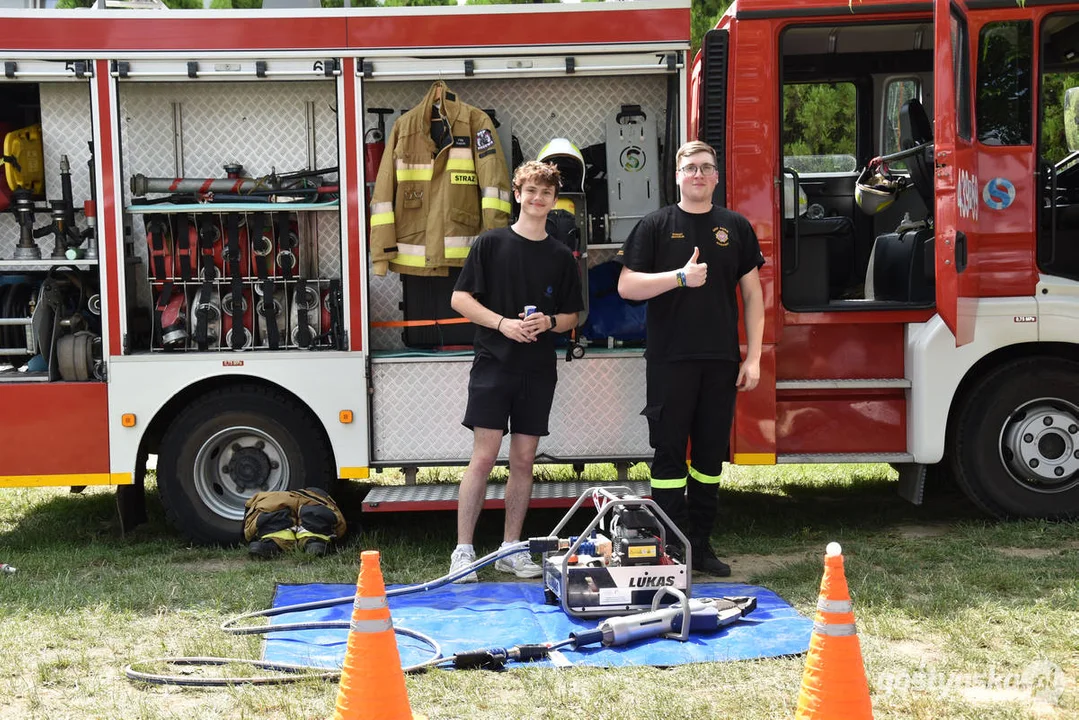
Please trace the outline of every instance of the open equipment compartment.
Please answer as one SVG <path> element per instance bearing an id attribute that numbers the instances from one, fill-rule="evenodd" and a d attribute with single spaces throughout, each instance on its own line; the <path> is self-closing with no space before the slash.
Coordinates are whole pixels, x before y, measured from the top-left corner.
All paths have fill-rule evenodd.
<path id="1" fill-rule="evenodd" d="M 343 349 L 345 331 L 341 307 L 341 237 L 339 200 L 336 78 L 339 61 L 214 59 L 209 62 L 153 60 L 112 63 L 118 77 L 128 254 L 140 261 L 126 283 L 136 298 L 128 313 L 130 334 L 126 352 L 316 349 Z"/>

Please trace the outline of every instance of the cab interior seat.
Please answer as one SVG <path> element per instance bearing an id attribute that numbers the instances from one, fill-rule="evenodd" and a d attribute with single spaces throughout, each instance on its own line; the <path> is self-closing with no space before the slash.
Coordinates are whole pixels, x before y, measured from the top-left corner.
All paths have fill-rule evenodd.
<path id="1" fill-rule="evenodd" d="M 866 299 L 930 305 L 935 299 L 935 261 L 932 217 L 934 198 L 932 127 L 925 109 L 917 99 L 912 99 L 901 107 L 899 114 L 900 149 L 907 150 L 922 146 L 921 151 L 907 158 L 912 188 L 904 192 L 916 192 L 926 207 L 926 215 L 901 224 L 892 232 L 880 235 L 876 239 L 866 273 L 865 290 Z"/>

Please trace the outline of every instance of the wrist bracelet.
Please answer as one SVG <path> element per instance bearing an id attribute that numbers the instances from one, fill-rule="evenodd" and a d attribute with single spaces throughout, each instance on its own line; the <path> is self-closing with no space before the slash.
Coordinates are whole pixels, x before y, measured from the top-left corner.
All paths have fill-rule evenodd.
<path id="1" fill-rule="evenodd" d="M 682 270 L 676 271 L 676 276 L 678 287 L 683 287 L 683 288 L 687 286 L 686 273 Z"/>
<path id="2" fill-rule="evenodd" d="M 557 321 L 554 315 L 549 315 L 551 316 L 548 316 L 551 322 L 549 330 L 554 331 L 557 324 Z"/>
<path id="3" fill-rule="evenodd" d="M 500 332 L 500 330 L 501 322 L 506 318 L 504 317 L 500 317 L 500 318 L 497 325 L 496 326 L 496 332 Z"/>

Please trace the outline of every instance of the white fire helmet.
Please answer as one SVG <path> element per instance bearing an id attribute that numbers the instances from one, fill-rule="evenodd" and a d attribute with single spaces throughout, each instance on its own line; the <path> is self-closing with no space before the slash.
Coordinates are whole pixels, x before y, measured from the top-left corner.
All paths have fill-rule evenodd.
<path id="1" fill-rule="evenodd" d="M 561 192 L 578 193 L 584 192 L 585 163 L 582 154 L 575 144 L 564 138 L 554 138 L 547 143 L 537 156 L 537 160 L 554 164 L 560 173 L 562 183 Z"/>
<path id="2" fill-rule="evenodd" d="M 889 207 L 895 200 L 903 188 L 902 179 L 889 175 L 886 166 L 870 163 L 861 173 L 855 183 L 855 200 L 859 207 L 867 214 L 874 215 Z"/>

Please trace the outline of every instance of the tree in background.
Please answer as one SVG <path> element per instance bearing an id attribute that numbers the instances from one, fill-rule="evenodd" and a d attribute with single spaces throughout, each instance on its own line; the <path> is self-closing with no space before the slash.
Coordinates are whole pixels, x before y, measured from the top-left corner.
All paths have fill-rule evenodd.
<path id="1" fill-rule="evenodd" d="M 203 9 L 204 7 L 202 0 L 163 0 L 163 4 L 170 9 Z M 93 4 L 93 0 L 57 0 L 56 7 L 58 9 L 90 8 Z"/>
<path id="2" fill-rule="evenodd" d="M 484 5 L 507 4 L 535 4 L 558 3 L 562 0 L 466 0 L 465 5 Z M 583 0 L 587 1 L 601 2 L 602 0 Z"/>
<path id="3" fill-rule="evenodd" d="M 383 5 L 390 7 L 419 6 L 448 6 L 458 4 L 453 0 L 386 0 Z"/>
<path id="4" fill-rule="evenodd" d="M 699 49 L 704 34 L 709 30 L 713 29 L 719 19 L 729 6 L 733 0 L 694 0 L 691 6 L 691 50 L 688 57 L 691 61 Z"/>
<path id="5" fill-rule="evenodd" d="M 854 83 L 841 83 L 793 84 L 784 86 L 783 99 L 783 150 L 785 158 L 802 157 L 802 164 L 798 169 L 804 172 L 819 172 L 851 169 L 844 167 L 834 167 L 822 158 L 815 160 L 820 166 L 810 166 L 803 163 L 811 162 L 806 156 L 848 155 L 855 157 L 855 130 L 856 92 Z"/>

